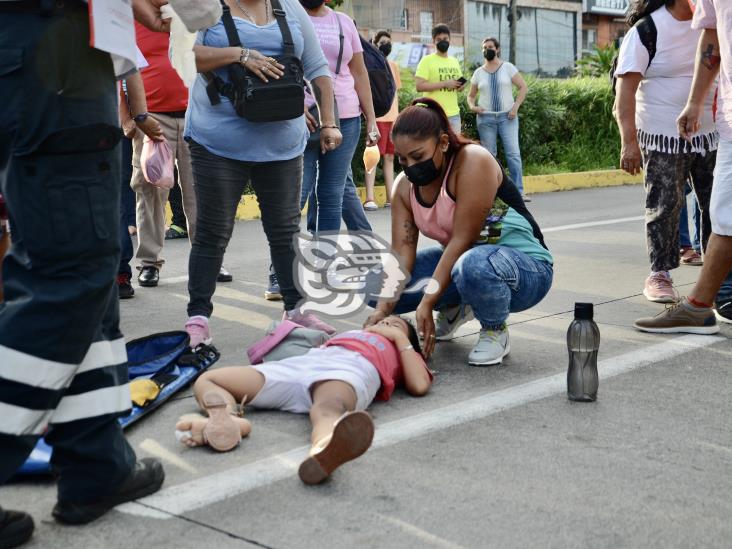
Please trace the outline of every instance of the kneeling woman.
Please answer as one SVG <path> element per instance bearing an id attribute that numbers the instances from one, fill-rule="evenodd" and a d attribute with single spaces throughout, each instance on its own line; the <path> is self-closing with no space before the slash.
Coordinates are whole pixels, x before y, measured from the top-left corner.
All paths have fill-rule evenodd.
<path id="1" fill-rule="evenodd" d="M 441 107 L 432 100 L 420 98 L 400 114 L 393 127 L 392 138 L 398 158 L 404 170 L 395 183 L 392 205 L 392 246 L 411 274 L 412 285 L 431 277 L 438 283 L 433 293 L 404 293 L 397 303 L 380 301 L 365 324 L 370 325 L 378 322 L 393 312 L 401 313 L 416 310 L 417 327 L 424 339 L 424 350 L 427 357 L 433 351 L 435 339 L 448 340 L 459 326 L 475 316 L 481 323 L 480 338 L 468 357 L 469 364 L 481 366 L 500 363 L 510 350 L 506 320 L 510 313 L 526 310 L 540 302 L 550 290 L 553 276 L 553 259 L 545 244 L 539 227 L 525 205 L 518 190 L 489 152 L 454 133 Z M 419 233 L 440 242 L 441 246 L 416 250 Z M 433 319 L 433 310 L 438 311 L 437 325 Z"/>

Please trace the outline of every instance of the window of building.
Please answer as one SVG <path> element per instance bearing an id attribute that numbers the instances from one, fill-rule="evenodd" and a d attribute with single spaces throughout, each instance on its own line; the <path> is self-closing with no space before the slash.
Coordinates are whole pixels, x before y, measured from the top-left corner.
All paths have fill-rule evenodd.
<path id="1" fill-rule="evenodd" d="M 421 41 L 428 43 L 432 41 L 431 31 L 434 26 L 434 17 L 432 11 L 420 11 L 420 37 Z"/>

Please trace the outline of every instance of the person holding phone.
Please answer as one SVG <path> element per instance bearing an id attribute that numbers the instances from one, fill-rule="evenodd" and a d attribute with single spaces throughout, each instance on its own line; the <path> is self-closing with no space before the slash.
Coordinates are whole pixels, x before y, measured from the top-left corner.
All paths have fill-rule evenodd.
<path id="1" fill-rule="evenodd" d="M 454 132 L 459 135 L 461 131 L 461 123 L 460 110 L 458 102 L 458 92 L 463 89 L 467 81 L 463 76 L 459 61 L 454 57 L 448 55 L 450 44 L 450 28 L 444 24 L 439 24 L 433 28 L 432 33 L 433 42 L 437 51 L 422 58 L 419 63 L 415 74 L 416 90 L 426 97 L 433 99 L 443 108 Z"/>
<path id="2" fill-rule="evenodd" d="M 500 136 L 511 178 L 526 202 L 531 201 L 524 194 L 522 175 L 522 162 L 519 144 L 519 124 L 518 111 L 528 92 L 528 86 L 516 67 L 500 58 L 500 44 L 496 38 L 490 37 L 483 40 L 483 55 L 486 62 L 474 72 L 471 81 L 471 86 L 467 99 L 468 107 L 477 114 L 476 121 L 481 144 L 496 157 L 497 151 L 497 138 Z M 513 91 L 514 85 L 519 91 L 514 99 Z"/>

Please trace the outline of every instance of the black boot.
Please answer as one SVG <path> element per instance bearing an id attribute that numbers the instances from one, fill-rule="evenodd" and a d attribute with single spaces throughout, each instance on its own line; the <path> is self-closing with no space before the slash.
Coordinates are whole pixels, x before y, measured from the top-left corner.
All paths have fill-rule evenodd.
<path id="1" fill-rule="evenodd" d="M 34 530 L 34 523 L 30 515 L 24 512 L 8 510 L 4 510 L 0 507 L 0 549 L 10 549 L 18 546 L 29 540 Z"/>
<path id="2" fill-rule="evenodd" d="M 223 265 L 220 269 L 219 273 L 217 276 L 217 282 L 230 282 L 234 279 L 232 275 Z"/>
<path id="3" fill-rule="evenodd" d="M 149 495 L 158 491 L 163 483 L 165 475 L 162 465 L 156 458 L 144 458 L 137 462 L 132 472 L 115 493 L 111 494 L 91 503 L 77 503 L 59 500 L 54 507 L 52 514 L 57 521 L 68 524 L 85 524 L 98 518 L 117 505 Z"/>

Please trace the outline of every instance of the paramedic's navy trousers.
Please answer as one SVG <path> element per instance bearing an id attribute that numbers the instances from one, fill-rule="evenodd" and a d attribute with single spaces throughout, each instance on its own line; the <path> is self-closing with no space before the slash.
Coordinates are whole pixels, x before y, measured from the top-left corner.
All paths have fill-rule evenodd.
<path id="1" fill-rule="evenodd" d="M 122 433 L 116 418 L 130 408 L 125 346 L 118 326 L 119 316 L 115 279 L 119 260 L 119 232 L 120 155 L 114 71 L 109 55 L 90 48 L 87 5 L 67 0 L 63 11 L 43 18 L 36 13 L 9 13 L 0 1 L 2 28 L 0 35 L 0 185 L 9 207 L 13 245 L 3 264 L 6 302 L 0 306 L 0 485 L 13 475 L 31 451 L 41 434 L 54 449 L 51 464 L 58 475 L 58 498 L 85 504 L 115 491 L 133 469 L 135 455 Z"/>

